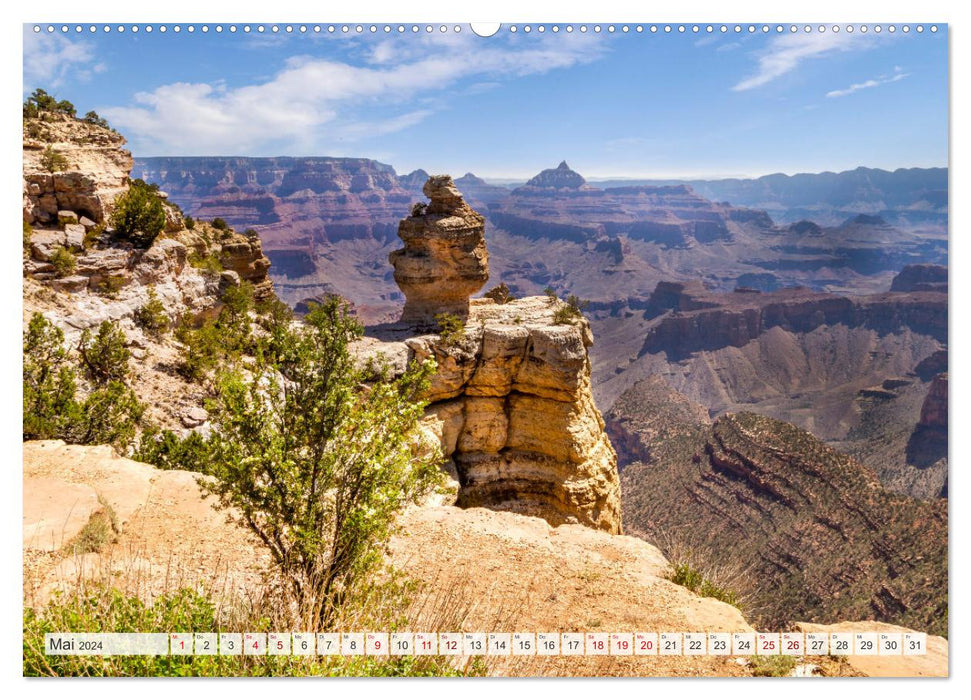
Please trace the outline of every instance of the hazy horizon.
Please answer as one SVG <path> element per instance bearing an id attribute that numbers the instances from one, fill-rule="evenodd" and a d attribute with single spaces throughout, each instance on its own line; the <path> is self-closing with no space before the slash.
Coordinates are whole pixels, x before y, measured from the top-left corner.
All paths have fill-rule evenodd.
<path id="1" fill-rule="evenodd" d="M 586 180 L 599 182 L 612 181 L 632 181 L 647 180 L 666 181 L 670 180 L 685 181 L 732 180 L 730 179 L 752 180 L 779 175 L 790 177 L 802 175 L 841 174 L 859 169 L 878 170 L 892 173 L 899 170 L 913 170 L 948 169 L 949 165 L 911 166 L 902 166 L 894 168 L 886 168 L 863 165 L 838 170 L 828 169 L 809 172 L 805 171 L 785 172 L 781 171 L 767 172 L 759 174 L 726 174 L 722 173 L 678 175 L 664 174 L 601 174 L 584 172 L 565 159 L 571 169 L 583 176 Z M 506 174 L 502 175 L 484 174 L 468 168 L 457 168 L 453 172 L 441 171 L 434 171 L 428 168 L 401 169 L 393 163 L 365 156 L 333 156 L 324 154 L 306 155 L 264 155 L 258 156 L 234 155 L 139 155 L 133 153 L 133 159 L 140 160 L 171 158 L 256 159 L 315 159 L 366 159 L 375 161 L 393 168 L 397 176 L 406 176 L 417 170 L 423 170 L 431 174 L 448 174 L 455 178 L 459 178 L 469 174 L 479 177 L 490 184 L 499 185 L 522 184 L 544 170 L 557 167 L 558 163 L 541 167 L 528 174 L 514 175 Z"/>

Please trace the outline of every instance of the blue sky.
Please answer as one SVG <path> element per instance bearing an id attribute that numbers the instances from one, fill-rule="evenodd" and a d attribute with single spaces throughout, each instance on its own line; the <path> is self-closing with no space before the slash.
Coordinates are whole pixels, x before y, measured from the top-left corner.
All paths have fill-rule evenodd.
<path id="1" fill-rule="evenodd" d="M 462 32 L 348 34 L 271 34 L 159 32 L 34 33 L 29 25 L 24 28 L 24 90 L 40 86 L 75 103 L 81 113 L 94 108 L 127 136 L 134 155 L 317 155 L 371 157 L 393 165 L 400 174 L 415 169 L 499 178 L 526 178 L 565 159 L 586 177 L 706 177 L 845 170 L 861 165 L 886 168 L 947 165 L 947 28 L 934 33 L 788 32 L 724 33 L 588 33 L 502 31 L 491 38 L 475 37 L 465 25 Z"/>

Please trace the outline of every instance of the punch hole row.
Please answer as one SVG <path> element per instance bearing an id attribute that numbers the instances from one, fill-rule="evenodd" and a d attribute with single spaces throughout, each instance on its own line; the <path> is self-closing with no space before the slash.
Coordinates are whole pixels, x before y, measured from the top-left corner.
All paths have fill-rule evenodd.
<path id="1" fill-rule="evenodd" d="M 160 33 L 223 33 L 320 34 L 354 34 L 459 33 L 463 31 L 461 25 L 303 25 L 153 25 L 33 25 L 33 33 L 64 33 L 151 33 L 156 31 Z M 925 32 L 924 25 L 808 25 L 767 25 L 597 25 L 514 25 L 504 28 L 510 33 L 574 33 L 678 33 L 682 34 L 719 33 L 798 33 L 852 32 L 867 33 Z M 938 25 L 931 25 L 925 29 L 934 34 L 938 31 Z"/>

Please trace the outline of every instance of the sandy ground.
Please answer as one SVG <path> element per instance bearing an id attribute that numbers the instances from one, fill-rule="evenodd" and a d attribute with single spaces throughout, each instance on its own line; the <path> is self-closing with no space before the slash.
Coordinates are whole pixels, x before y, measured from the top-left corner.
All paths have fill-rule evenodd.
<path id="1" fill-rule="evenodd" d="M 575 524 L 551 528 L 544 520 L 512 513 L 427 505 L 406 510 L 389 548 L 390 562 L 418 585 L 408 614 L 413 631 L 524 632 L 753 631 L 737 609 L 719 601 L 701 597 L 664 579 L 669 564 L 654 546 L 636 538 L 611 535 Z M 70 589 L 85 578 L 105 581 L 148 598 L 187 585 L 240 596 L 259 589 L 271 564 L 267 552 L 247 531 L 233 524 L 201 494 L 195 473 L 164 471 L 117 456 L 110 447 L 79 447 L 53 440 L 24 443 L 24 565 L 26 605 L 42 605 L 56 589 Z M 746 660 L 730 656 L 578 657 L 512 657 L 488 659 L 489 675 L 542 676 L 750 676 L 752 671 Z M 929 637 L 929 655 L 901 660 L 882 657 L 850 657 L 842 662 L 816 658 L 800 660 L 800 671 L 811 674 L 821 668 L 842 675 L 947 675 L 947 641 Z M 114 510 L 121 531 L 114 543 L 93 554 L 71 554 L 71 541 L 105 502 Z M 881 623 L 854 622 L 835 627 L 856 630 Z"/>

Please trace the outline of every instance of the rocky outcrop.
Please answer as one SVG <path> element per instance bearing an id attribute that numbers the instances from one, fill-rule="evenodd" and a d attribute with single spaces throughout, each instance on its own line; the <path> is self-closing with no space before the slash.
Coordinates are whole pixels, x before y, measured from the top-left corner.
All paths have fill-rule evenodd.
<path id="1" fill-rule="evenodd" d="M 942 431 L 946 434 L 948 426 L 948 373 L 942 373 L 935 376 L 922 406 L 918 424 L 918 428 Z"/>
<path id="2" fill-rule="evenodd" d="M 912 264 L 904 267 L 893 279 L 891 286 L 891 291 L 907 292 L 912 291 L 931 291 L 948 292 L 948 268 L 942 265 L 928 264 Z"/>
<path id="3" fill-rule="evenodd" d="M 271 274 L 277 295 L 292 306 L 304 299 L 339 289 L 344 297 L 362 305 L 365 315 L 373 320 L 385 320 L 398 311 L 400 295 L 390 275 L 384 275 L 387 255 L 397 242 L 396 229 L 402 213 L 419 196 L 428 174 L 398 177 L 390 165 L 363 158 L 326 158 L 159 157 L 136 160 L 134 174 L 157 184 L 196 219 L 208 220 L 219 217 L 241 230 L 252 227 L 259 232 L 265 254 L 272 262 Z"/>
<path id="4" fill-rule="evenodd" d="M 615 456 L 591 394 L 589 348 L 593 340 L 586 320 L 557 326 L 553 318 L 557 307 L 544 298 L 534 297 L 498 304 L 488 299 L 473 299 L 461 339 L 447 342 L 437 335 L 422 335 L 410 326 L 371 329 L 370 336 L 356 351 L 364 357 L 382 355 L 400 369 L 413 359 L 434 358 L 438 367 L 427 396 L 429 401 L 424 431 L 442 450 L 458 482 L 458 506 L 483 506 L 543 517 L 552 524 L 574 522 L 615 533 L 621 531 L 620 495 Z"/>
<path id="5" fill-rule="evenodd" d="M 682 358 L 696 352 L 726 347 L 742 347 L 774 327 L 803 334 L 821 326 L 844 325 L 851 328 L 866 327 L 884 335 L 906 328 L 931 337 L 942 343 L 947 343 L 947 295 L 940 292 L 892 292 L 860 297 L 852 297 L 814 292 L 804 288 L 790 288 L 772 292 L 753 294 L 738 290 L 730 294 L 709 293 L 698 284 L 659 283 L 648 304 L 647 315 L 666 313 L 648 331 L 642 349 L 646 353 L 666 352 L 669 357 Z"/>
<path id="6" fill-rule="evenodd" d="M 64 115 L 46 112 L 43 119 L 24 119 L 23 164 L 23 219 L 31 225 L 58 224 L 58 211 L 68 210 L 99 224 L 105 220 L 116 197 L 127 189 L 133 161 L 130 153 L 122 147 L 126 141 L 120 134 L 104 127 L 86 123 Z M 64 169 L 53 172 L 42 163 L 47 146 L 64 158 Z"/>
<path id="7" fill-rule="evenodd" d="M 273 284 L 268 275 L 270 260 L 263 254 L 262 245 L 258 234 L 253 232 L 244 234 L 237 234 L 221 242 L 219 249 L 219 261 L 225 269 L 236 273 L 241 281 L 248 282 L 253 285 L 254 298 L 258 301 L 265 300 L 273 295 Z"/>
<path id="8" fill-rule="evenodd" d="M 481 289 L 488 279 L 488 257 L 484 235 L 484 218 L 467 205 L 449 175 L 430 177 L 422 188 L 430 203 L 416 205 L 411 216 L 399 222 L 398 234 L 406 246 L 389 254 L 389 259 L 394 268 L 394 278 L 406 299 L 401 320 L 408 323 L 433 324 L 438 314 L 452 314 L 464 319 L 468 316 L 470 296 Z"/>
<path id="9" fill-rule="evenodd" d="M 458 482 L 457 504 L 464 507 L 485 506 L 543 517 L 552 524 L 577 523 L 616 533 L 621 531 L 619 488 L 615 456 L 591 394 L 591 366 L 588 349 L 594 341 L 587 320 L 581 316 L 556 317 L 564 303 L 544 297 L 532 297 L 500 303 L 489 298 L 469 300 L 469 295 L 484 284 L 488 275 L 483 219 L 464 202 L 449 176 L 431 177 L 423 189 L 431 203 L 416 206 L 412 216 L 400 223 L 400 234 L 407 247 L 390 255 L 396 278 L 408 301 L 400 323 L 370 329 L 369 337 L 354 350 L 363 359 L 382 355 L 401 371 L 410 361 L 433 359 L 437 368 L 426 397 L 429 403 L 424 429 L 432 443 L 439 445 Z M 435 336 L 422 333 L 442 313 L 460 314 L 464 320 L 462 327 Z"/>

